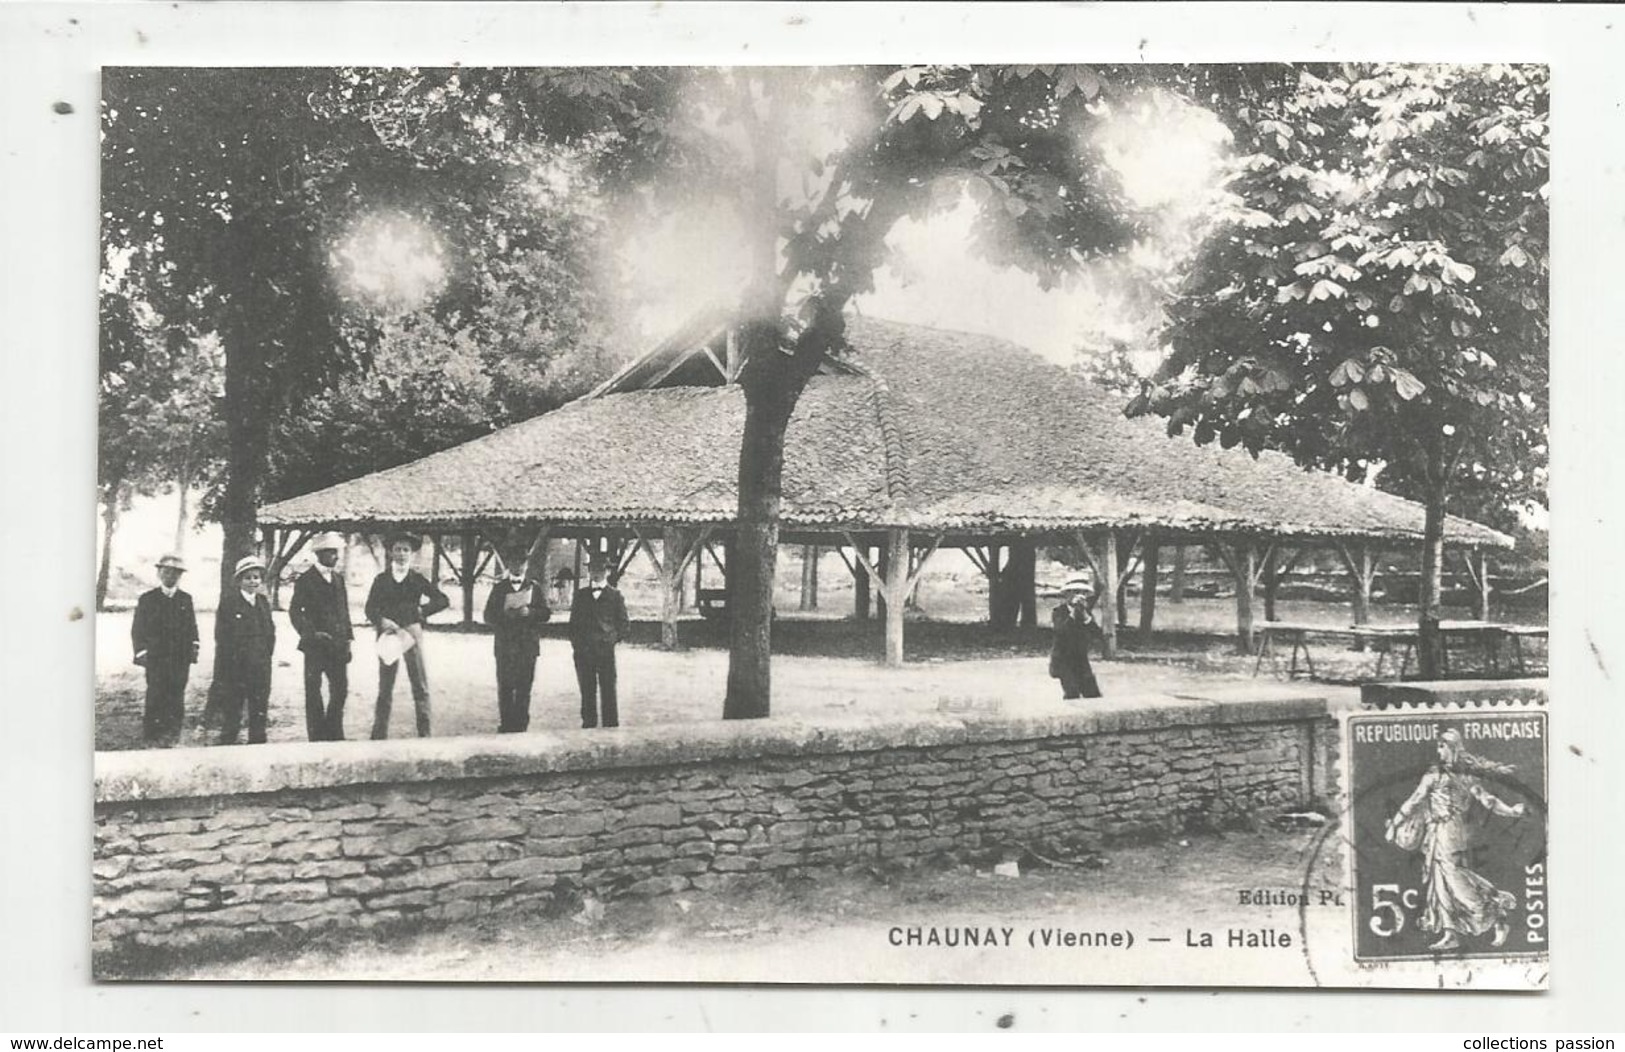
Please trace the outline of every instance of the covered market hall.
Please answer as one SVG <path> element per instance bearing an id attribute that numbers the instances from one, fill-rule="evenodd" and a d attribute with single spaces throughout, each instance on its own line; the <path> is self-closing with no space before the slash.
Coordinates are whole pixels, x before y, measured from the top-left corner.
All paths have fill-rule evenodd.
<path id="1" fill-rule="evenodd" d="M 1419 548 L 1424 531 L 1421 505 L 1324 472 L 1303 470 L 1282 454 L 1205 446 L 1169 436 L 1160 420 L 1124 418 L 1119 397 L 1013 343 L 983 336 L 853 316 L 847 328 L 849 352 L 827 362 L 798 402 L 786 439 L 780 542 L 836 550 L 854 578 L 855 614 L 883 606 L 886 664 L 904 661 L 905 601 L 934 553 L 959 548 L 989 579 L 990 616 L 1033 620 L 1036 550 L 1069 546 L 1095 571 L 1103 612 L 1139 571 L 1142 630 L 1153 624 L 1160 551 L 1172 546 L 1202 546 L 1213 552 L 1234 578 L 1238 646 L 1251 650 L 1256 632 L 1255 599 L 1310 553 L 1334 550 L 1349 575 L 1354 623 L 1367 621 L 1378 553 Z M 728 315 L 712 313 L 695 320 L 589 393 L 564 407 L 422 459 L 265 506 L 259 516 L 273 570 L 285 564 L 316 531 L 334 529 L 363 534 L 408 529 L 433 539 L 437 574 L 444 563 L 464 590 L 463 618 L 471 620 L 473 582 L 517 545 L 535 555 L 557 539 L 611 557 L 620 572 L 645 557 L 661 583 L 662 644 L 676 648 L 685 574 L 700 575 L 705 559 L 725 576 L 746 402 L 735 380 L 739 359 Z M 1452 516 L 1444 538 L 1473 583 L 1480 618 L 1489 608 L 1490 551 L 1512 547 L 1509 536 Z M 1108 657 L 1117 651 L 1118 617 L 1100 617 Z"/>

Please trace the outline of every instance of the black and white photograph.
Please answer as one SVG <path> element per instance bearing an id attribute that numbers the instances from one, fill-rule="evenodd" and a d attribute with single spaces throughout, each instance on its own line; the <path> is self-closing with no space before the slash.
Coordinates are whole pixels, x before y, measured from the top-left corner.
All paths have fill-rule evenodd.
<path id="1" fill-rule="evenodd" d="M 1537 64 L 1346 63 L 568 67 L 108 68 L 102 72 L 102 248 L 93 954 L 98 977 L 1082 984 L 1541 986 L 1544 965 L 1459 963 L 1447 944 L 1411 971 L 1354 967 L 1341 827 L 1338 714 L 1384 705 L 1546 700 L 1549 70 Z"/>
<path id="2" fill-rule="evenodd" d="M 716 5 L 552 5 L 390 6 L 32 5 L 13 22 L 72 62 L 15 54 L 7 85 L 34 91 L 34 125 L 70 144 L 82 173 L 23 141 L 5 160 L 25 181 L 7 207 L 7 303 L 63 322 L 15 343 L 6 492 L 29 493 L 6 530 L 19 579 L 8 621 L 5 844 L 22 847 L 5 907 L 52 916 L 81 994 L 115 1009 L 150 991 L 233 1025 L 203 993 L 241 995 L 245 1022 L 273 1004 L 321 1005 L 363 983 L 411 1017 L 444 993 L 517 1002 L 523 991 L 609 1025 L 614 998 L 664 997 L 671 1026 L 738 1026 L 683 999 L 734 994 L 760 1027 L 825 1026 L 784 999 L 823 996 L 865 1014 L 858 1027 L 917 1026 L 872 997 L 931 999 L 960 1026 L 1146 1028 L 1291 1003 L 1303 1025 L 1373 1026 L 1379 1002 L 1437 1023 L 1471 1000 L 1491 1028 L 1594 996 L 1617 785 L 1606 720 L 1625 576 L 1608 541 L 1614 498 L 1606 258 L 1621 203 L 1605 194 L 1614 134 L 1581 108 L 1606 98 L 1579 17 L 1504 5 L 1209 5 Z M 71 213 L 38 187 L 48 170 L 77 195 Z"/>

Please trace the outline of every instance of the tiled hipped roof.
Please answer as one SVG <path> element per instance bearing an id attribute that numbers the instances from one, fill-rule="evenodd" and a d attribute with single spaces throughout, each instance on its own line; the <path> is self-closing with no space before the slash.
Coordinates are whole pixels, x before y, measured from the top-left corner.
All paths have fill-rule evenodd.
<path id="1" fill-rule="evenodd" d="M 1423 516 L 1420 505 L 1325 473 L 1304 471 L 1281 454 L 1251 455 L 1167 437 L 1160 420 L 1123 418 L 1118 398 L 1004 340 L 855 317 L 847 335 L 856 355 L 849 374 L 815 376 L 797 406 L 787 435 L 782 516 L 787 528 L 859 528 L 894 526 L 972 532 L 1046 532 L 1106 526 L 1153 526 L 1201 533 L 1246 532 L 1302 537 L 1420 538 Z M 733 518 L 744 399 L 738 388 L 672 387 L 592 397 L 427 458 L 265 507 L 260 520 L 269 525 L 510 522 L 687 524 L 724 523 Z M 1452 543 L 1509 546 L 1510 538 L 1480 525 L 1452 517 L 1446 535 Z"/>

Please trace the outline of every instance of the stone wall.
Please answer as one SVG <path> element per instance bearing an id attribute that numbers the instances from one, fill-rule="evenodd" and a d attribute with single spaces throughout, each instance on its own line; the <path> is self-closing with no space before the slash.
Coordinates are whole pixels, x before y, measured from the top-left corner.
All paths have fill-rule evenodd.
<path id="1" fill-rule="evenodd" d="M 142 946 L 192 946 L 268 935 L 426 920 L 455 921 L 497 910 L 540 909 L 561 895 L 644 895 L 716 887 L 749 874 L 787 875 L 881 860 L 916 861 L 951 852 L 978 859 L 1023 846 L 1075 845 L 1323 803 L 1332 795 L 1334 726 L 1319 699 L 1119 699 L 1044 717 L 971 716 L 878 723 L 746 723 L 438 740 L 300 744 L 97 755 L 93 944 L 98 952 Z"/>

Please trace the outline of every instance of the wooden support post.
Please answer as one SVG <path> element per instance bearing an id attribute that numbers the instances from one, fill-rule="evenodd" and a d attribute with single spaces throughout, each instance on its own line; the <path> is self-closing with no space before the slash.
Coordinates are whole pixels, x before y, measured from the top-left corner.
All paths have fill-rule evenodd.
<path id="1" fill-rule="evenodd" d="M 820 550 L 819 545 L 802 545 L 802 568 L 798 608 L 802 611 L 815 611 L 818 607 L 818 562 Z"/>
<path id="2" fill-rule="evenodd" d="M 478 573 L 479 535 L 474 532 L 465 532 L 461 539 L 461 569 L 459 577 L 462 588 L 463 610 L 463 624 L 472 624 L 474 619 L 474 598 L 473 593 L 474 581 Z"/>
<path id="3" fill-rule="evenodd" d="M 1128 551 L 1132 550 L 1134 544 L 1131 540 L 1126 551 L 1120 542 L 1117 546 L 1119 559 L 1115 595 L 1115 619 L 1119 631 L 1127 626 L 1128 619 L 1126 589 L 1135 568 L 1135 562 L 1129 559 Z M 1117 536 L 1114 530 L 1112 537 Z"/>
<path id="4" fill-rule="evenodd" d="M 1263 563 L 1262 572 L 1264 607 L 1264 616 L 1266 621 L 1277 621 L 1276 610 L 1277 591 L 1281 575 L 1278 560 L 1278 552 L 1272 548 Z"/>
<path id="5" fill-rule="evenodd" d="M 1236 546 L 1233 556 L 1232 572 L 1236 582 L 1236 603 L 1238 652 L 1245 655 L 1253 652 L 1255 639 L 1254 626 L 1253 593 L 1258 577 L 1258 555 L 1253 543 L 1247 542 Z"/>
<path id="6" fill-rule="evenodd" d="M 551 527 L 544 525 L 538 529 L 537 534 L 528 548 L 525 555 L 526 573 L 530 580 L 541 583 L 545 586 L 549 584 L 548 573 L 548 541 Z"/>
<path id="7" fill-rule="evenodd" d="M 876 565 L 878 572 L 878 583 L 883 584 L 890 579 L 890 561 L 889 534 L 888 543 L 879 547 L 876 557 Z M 886 591 L 883 587 L 878 589 L 873 597 L 876 618 L 884 622 L 888 621 L 890 602 Z"/>
<path id="8" fill-rule="evenodd" d="M 1001 579 L 1005 592 L 1004 600 L 1009 611 L 1010 623 L 1026 628 L 1035 627 L 1037 623 L 1036 604 L 1036 543 L 1026 538 L 1019 538 L 1010 543 L 1007 561 Z"/>
<path id="9" fill-rule="evenodd" d="M 703 553 L 697 551 L 694 562 L 693 602 L 697 609 L 700 601 L 700 593 L 703 587 Z M 700 546 L 705 542 L 698 542 Z"/>
<path id="10" fill-rule="evenodd" d="M 277 527 L 261 527 L 261 546 L 263 553 L 261 557 L 267 567 L 264 585 L 272 610 L 280 609 L 279 602 L 280 597 L 277 582 L 279 575 L 276 571 L 278 532 Z M 227 573 L 232 573 L 228 568 Z"/>
<path id="11" fill-rule="evenodd" d="M 886 586 L 886 666 L 895 668 L 904 665 L 904 614 L 906 589 L 908 582 L 909 540 L 908 529 L 895 529 L 887 530 L 887 540 L 885 574 Z"/>
<path id="12" fill-rule="evenodd" d="M 1185 544 L 1175 545 L 1175 555 L 1169 601 L 1176 604 L 1183 603 L 1185 597 L 1186 579 L 1186 556 L 1187 550 Z"/>
<path id="13" fill-rule="evenodd" d="M 661 647 L 667 650 L 681 649 L 678 621 L 680 602 L 680 590 L 690 546 L 687 531 L 668 526 L 662 533 L 661 558 L 656 562 L 661 584 Z"/>
<path id="14" fill-rule="evenodd" d="M 1101 590 L 1108 603 L 1114 602 L 1114 598 L 1119 594 L 1118 551 L 1117 534 L 1108 529 L 1104 534 L 1099 556 L 1101 576 Z M 1112 609 L 1109 605 L 1099 618 L 1104 637 L 1103 656 L 1108 659 L 1117 657 L 1118 625 Z"/>
<path id="15" fill-rule="evenodd" d="M 859 564 L 854 571 L 854 619 L 860 621 L 870 620 L 872 613 L 871 586 L 869 575 Z M 855 558 L 859 549 L 854 547 Z"/>
<path id="16" fill-rule="evenodd" d="M 1008 612 L 1014 609 L 1006 601 L 1002 565 L 1004 547 L 996 543 L 990 543 L 985 551 L 983 570 L 988 580 L 988 615 L 990 625 L 994 627 L 1012 627 L 1016 618 Z"/>
<path id="17" fill-rule="evenodd" d="M 1354 625 L 1364 625 L 1370 622 L 1371 597 L 1376 567 L 1374 554 L 1370 545 L 1362 542 L 1353 544 L 1337 543 L 1336 550 L 1350 576 Z M 1357 641 L 1356 649 L 1364 649 L 1364 640 Z"/>
<path id="18" fill-rule="evenodd" d="M 1142 644 L 1150 638 L 1153 628 L 1156 594 L 1158 583 L 1160 547 L 1154 538 L 1148 537 L 1143 543 L 1142 573 L 1138 638 Z"/>
<path id="19" fill-rule="evenodd" d="M 1475 548 L 1461 553 L 1466 564 L 1469 579 L 1473 589 L 1473 615 L 1476 620 L 1487 621 L 1490 617 L 1491 583 L 1489 556 L 1483 548 Z"/>

